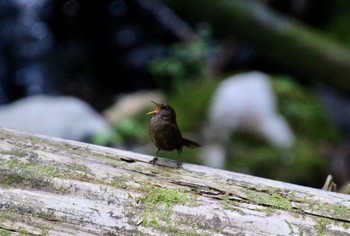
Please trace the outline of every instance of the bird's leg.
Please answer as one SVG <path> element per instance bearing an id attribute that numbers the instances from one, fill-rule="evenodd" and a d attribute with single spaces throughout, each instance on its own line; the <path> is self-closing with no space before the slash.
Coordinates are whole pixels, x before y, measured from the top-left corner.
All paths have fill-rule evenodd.
<path id="1" fill-rule="evenodd" d="M 182 167 L 181 157 L 180 153 L 181 155 L 181 150 L 177 150 L 178 154 L 177 169 L 178 167 L 178 169 Z"/>
<path id="2" fill-rule="evenodd" d="M 158 158 L 158 154 L 160 150 L 159 147 L 158 149 L 155 156 L 154 157 L 149 163 L 153 164 L 153 165 L 157 162 Z"/>
<path id="3" fill-rule="evenodd" d="M 154 157 L 149 163 L 153 164 L 153 165 L 157 162 L 158 158 L 159 157 L 155 156 Z"/>
<path id="4" fill-rule="evenodd" d="M 182 168 L 182 162 L 180 161 L 177 162 L 177 167 L 178 169 Z"/>

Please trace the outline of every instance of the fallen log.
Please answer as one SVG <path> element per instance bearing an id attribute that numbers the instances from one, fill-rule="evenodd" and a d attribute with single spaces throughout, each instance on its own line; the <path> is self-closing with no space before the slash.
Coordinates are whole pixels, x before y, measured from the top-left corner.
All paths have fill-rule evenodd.
<path id="1" fill-rule="evenodd" d="M 350 196 L 242 174 L 196 165 L 184 163 L 182 169 L 176 169 L 176 162 L 160 158 L 158 166 L 149 164 L 152 156 L 72 141 L 21 132 L 0 128 L 0 235 L 170 235 L 345 235 L 350 234 Z"/>

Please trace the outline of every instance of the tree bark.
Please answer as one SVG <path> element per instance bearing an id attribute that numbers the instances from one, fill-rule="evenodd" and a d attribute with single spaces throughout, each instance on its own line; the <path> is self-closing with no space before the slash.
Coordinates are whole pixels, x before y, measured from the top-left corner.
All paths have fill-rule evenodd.
<path id="1" fill-rule="evenodd" d="M 141 154 L 50 137 L 30 134 L 0 128 L 0 235 L 18 235 L 22 234 L 35 235 L 346 235 L 350 234 L 350 196 L 281 182 L 212 168 L 184 163 L 182 169 L 176 169 L 176 162 L 160 158 L 157 166 L 147 163 L 154 157 Z"/>
<path id="2" fill-rule="evenodd" d="M 209 22 L 214 31 L 222 35 L 233 37 L 251 45 L 268 59 L 272 60 L 277 64 L 311 81 L 317 82 L 321 81 L 346 92 L 350 92 L 350 82 L 349 78 L 350 70 L 350 51 L 335 40 L 318 31 L 303 25 L 292 19 L 277 13 L 267 7 L 259 1 L 243 0 L 219 0 L 215 1 L 209 0 L 194 0 L 190 1 L 172 0 L 165 0 L 174 11 L 187 21 L 193 22 Z"/>

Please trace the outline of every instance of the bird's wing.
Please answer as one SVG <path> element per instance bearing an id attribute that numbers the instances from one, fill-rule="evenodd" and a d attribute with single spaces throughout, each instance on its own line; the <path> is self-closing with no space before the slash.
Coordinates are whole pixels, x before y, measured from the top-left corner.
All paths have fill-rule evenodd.
<path id="1" fill-rule="evenodd" d="M 177 143 L 175 143 L 176 149 L 181 149 L 182 147 L 182 135 L 179 128 L 178 128 L 177 124 L 171 124 L 171 129 L 170 127 L 171 133 L 172 138 L 173 137 L 172 141 Z"/>

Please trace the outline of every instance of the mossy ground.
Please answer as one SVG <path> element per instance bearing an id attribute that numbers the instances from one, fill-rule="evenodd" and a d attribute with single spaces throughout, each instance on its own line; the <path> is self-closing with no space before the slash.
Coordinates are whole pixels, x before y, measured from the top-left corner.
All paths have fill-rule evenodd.
<path id="1" fill-rule="evenodd" d="M 81 170 L 85 169 L 82 167 L 78 167 L 74 165 L 69 166 L 69 165 L 57 167 L 52 164 L 45 164 L 33 162 L 24 162 L 13 160 L 0 160 L 1 170 L 2 174 L 0 178 L 0 185 L 4 186 L 13 187 L 22 187 L 39 188 L 50 187 L 52 178 L 73 179 L 84 181 L 93 181 L 93 176 L 89 175 L 86 171 L 82 171 L 76 172 L 77 169 Z"/>
<path id="2" fill-rule="evenodd" d="M 12 232 L 8 230 L 2 229 L 0 229 L 0 236 L 11 236 Z"/>
<path id="3" fill-rule="evenodd" d="M 189 194 L 183 192 L 177 189 L 162 188 L 158 188 L 147 185 L 143 186 L 141 190 L 145 192 L 145 196 L 141 200 L 142 203 L 144 203 L 146 208 L 143 217 L 143 224 L 146 226 L 150 225 L 156 228 L 160 227 L 162 222 L 170 223 L 172 206 L 179 204 L 183 205 L 188 203 L 191 199 Z"/>
<path id="4" fill-rule="evenodd" d="M 257 204 L 258 205 L 265 206 L 264 210 L 267 214 L 268 215 L 272 215 L 276 209 L 288 211 L 291 211 L 293 207 L 292 205 L 292 201 L 289 199 L 283 196 L 278 189 L 270 188 L 272 189 L 257 190 L 259 189 L 246 189 L 245 192 L 246 197 L 251 201 Z"/>

